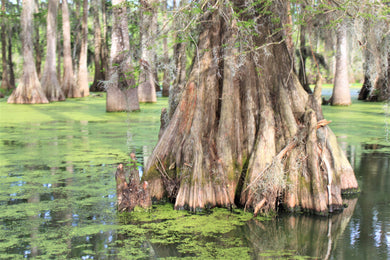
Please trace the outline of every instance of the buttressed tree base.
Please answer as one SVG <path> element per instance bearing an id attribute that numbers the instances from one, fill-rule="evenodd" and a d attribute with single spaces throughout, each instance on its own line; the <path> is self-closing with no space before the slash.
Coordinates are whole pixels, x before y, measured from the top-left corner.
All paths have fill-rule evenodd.
<path id="1" fill-rule="evenodd" d="M 156 199 L 170 198 L 175 204 L 175 209 L 188 209 L 192 211 L 218 206 L 224 207 L 241 206 L 257 214 L 277 210 L 281 205 L 290 210 L 302 210 L 325 215 L 343 207 L 342 192 L 347 191 L 356 191 L 358 186 L 353 170 L 322 114 L 320 103 L 320 83 L 312 95 L 305 92 L 296 76 L 291 55 L 285 42 L 287 31 L 283 29 L 287 19 L 287 3 L 280 1 L 265 2 L 249 9 L 241 5 L 241 1 L 209 1 L 204 7 L 196 57 L 179 102 L 171 106 L 171 115 L 154 150 L 147 163 L 143 180 L 148 181 L 150 195 Z M 249 26 L 244 25 L 246 20 L 251 22 Z"/>

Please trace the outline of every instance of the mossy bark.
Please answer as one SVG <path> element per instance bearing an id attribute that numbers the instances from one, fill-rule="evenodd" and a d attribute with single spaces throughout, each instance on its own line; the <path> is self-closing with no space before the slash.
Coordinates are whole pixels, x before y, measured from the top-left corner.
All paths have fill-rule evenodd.
<path id="1" fill-rule="evenodd" d="M 130 48 L 129 37 L 128 38 L 129 33 L 127 25 L 126 8 L 124 0 L 113 0 L 113 16 L 114 18 L 111 41 L 110 66 L 110 72 L 109 79 L 106 84 L 107 92 L 106 112 L 129 111 L 139 110 L 138 92 L 138 88 L 135 87 L 135 82 L 133 74 L 133 69 L 131 63 L 131 57 L 129 53 Z"/>
<path id="2" fill-rule="evenodd" d="M 300 208 L 322 214 L 342 208 L 341 192 L 345 189 L 358 189 L 357 183 L 352 169 L 338 145 L 335 137 L 327 125 L 328 121 L 324 120 L 319 102 L 320 97 L 306 93 L 295 74 L 288 48 L 283 40 L 283 32 L 277 29 L 282 27 L 271 22 L 270 15 L 257 14 L 259 26 L 261 33 L 256 36 L 243 34 L 235 19 L 227 20 L 222 17 L 221 13 L 232 16 L 231 9 L 218 1 L 216 10 L 211 9 L 205 10 L 201 31 L 197 45 L 199 49 L 180 100 L 148 161 L 143 178 L 149 182 L 151 196 L 160 199 L 167 196 L 174 200 L 176 209 L 186 208 L 193 211 L 216 206 L 230 207 L 234 205 L 243 206 L 257 213 L 278 209 L 279 203 L 290 209 Z M 268 9 L 272 13 L 283 15 L 287 9 L 286 4 L 274 2 Z M 256 13 L 242 13 L 240 19 L 245 20 L 251 19 Z M 238 47 L 240 38 L 250 39 L 249 44 Z M 238 0 L 232 4 L 237 9 L 243 8 Z"/>

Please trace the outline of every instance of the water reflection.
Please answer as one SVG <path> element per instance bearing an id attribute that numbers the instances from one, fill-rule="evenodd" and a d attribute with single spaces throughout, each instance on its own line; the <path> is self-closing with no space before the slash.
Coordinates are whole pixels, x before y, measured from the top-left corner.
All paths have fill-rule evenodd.
<path id="1" fill-rule="evenodd" d="M 126 118 L 111 113 L 103 120 L 64 120 L 5 125 L 0 125 L 0 259 L 13 259 L 23 257 L 105 259 L 154 258 L 175 257 L 223 258 L 261 259 L 290 258 L 308 256 L 320 259 L 388 259 L 390 255 L 390 200 L 388 194 L 390 187 L 390 158 L 387 145 L 350 144 L 348 138 L 340 137 L 341 145 L 346 152 L 356 173 L 362 192 L 359 198 L 347 201 L 348 207 L 340 214 L 328 218 L 284 215 L 270 221 L 246 220 L 244 213 L 221 212 L 217 210 L 212 216 L 201 216 L 197 219 L 193 215 L 169 211 L 165 213 L 169 219 L 155 221 L 153 211 L 146 214 L 143 223 L 123 224 L 115 209 L 115 185 L 114 174 L 117 164 L 127 162 L 130 151 L 135 153 L 142 174 L 142 168 L 154 146 L 158 133 L 159 112 L 156 108 L 152 115 L 134 114 L 135 119 L 127 123 Z"/>
<path id="2" fill-rule="evenodd" d="M 358 160 L 358 164 L 355 168 L 355 173 L 359 181 L 359 184 L 362 191 L 357 203 L 356 209 L 346 230 L 335 253 L 335 259 L 389 259 L 390 255 L 390 199 L 388 193 L 390 189 L 390 155 L 387 153 L 377 152 L 384 146 L 376 145 L 369 145 L 349 145 L 349 151 L 360 151 Z M 349 155 L 354 154 L 349 152 Z"/>

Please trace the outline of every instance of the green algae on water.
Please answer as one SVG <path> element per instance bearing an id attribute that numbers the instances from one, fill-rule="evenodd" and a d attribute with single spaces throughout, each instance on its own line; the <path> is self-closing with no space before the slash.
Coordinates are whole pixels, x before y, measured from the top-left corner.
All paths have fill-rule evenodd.
<path id="1" fill-rule="evenodd" d="M 239 210 L 231 211 L 227 209 L 215 208 L 208 214 L 192 214 L 186 211 L 175 211 L 172 204 L 155 205 L 152 210 L 139 210 L 131 213 L 122 214 L 121 219 L 127 223 L 117 232 L 123 235 L 127 235 L 130 237 L 137 237 L 137 241 L 141 244 L 147 242 L 149 247 L 155 250 L 161 248 L 174 250 L 176 255 L 193 257 L 205 259 L 229 259 L 237 257 L 244 259 L 250 259 L 250 249 L 244 245 L 240 239 L 237 239 L 235 232 L 238 226 L 245 225 L 246 221 L 253 218 L 253 214 Z M 132 238 L 130 243 L 135 243 Z M 155 253 L 161 255 L 160 251 Z M 129 254 L 133 253 L 130 250 Z"/>

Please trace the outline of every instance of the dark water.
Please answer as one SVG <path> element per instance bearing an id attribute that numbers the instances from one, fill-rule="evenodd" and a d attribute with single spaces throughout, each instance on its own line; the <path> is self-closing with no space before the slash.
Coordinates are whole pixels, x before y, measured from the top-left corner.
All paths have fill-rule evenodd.
<path id="1" fill-rule="evenodd" d="M 6 104 L 4 100 L 0 100 L 0 259 L 38 258 L 43 259 L 60 259 L 64 258 L 87 259 L 160 259 L 164 258 L 239 259 L 390 259 L 390 174 L 389 109 L 382 103 L 373 104 L 356 102 L 349 108 L 324 107 L 325 117 L 333 121 L 331 125 L 353 166 L 362 191 L 358 198 L 346 200 L 348 206 L 343 213 L 329 218 L 322 217 L 282 215 L 272 219 L 253 219 L 250 214 L 237 210 L 232 212 L 216 208 L 212 214 L 196 215 L 172 210 L 172 205 L 161 205 L 148 212 L 140 210 L 129 216 L 118 216 L 115 210 L 115 189 L 114 172 L 117 164 L 128 161 L 129 152 L 135 151 L 140 164 L 146 160 L 156 142 L 159 125 L 159 111 L 166 103 L 167 99 L 160 99 L 158 105 L 143 105 L 141 113 L 105 113 L 104 97 L 91 97 L 79 101 L 74 100 L 46 105 L 23 106 Z"/>

